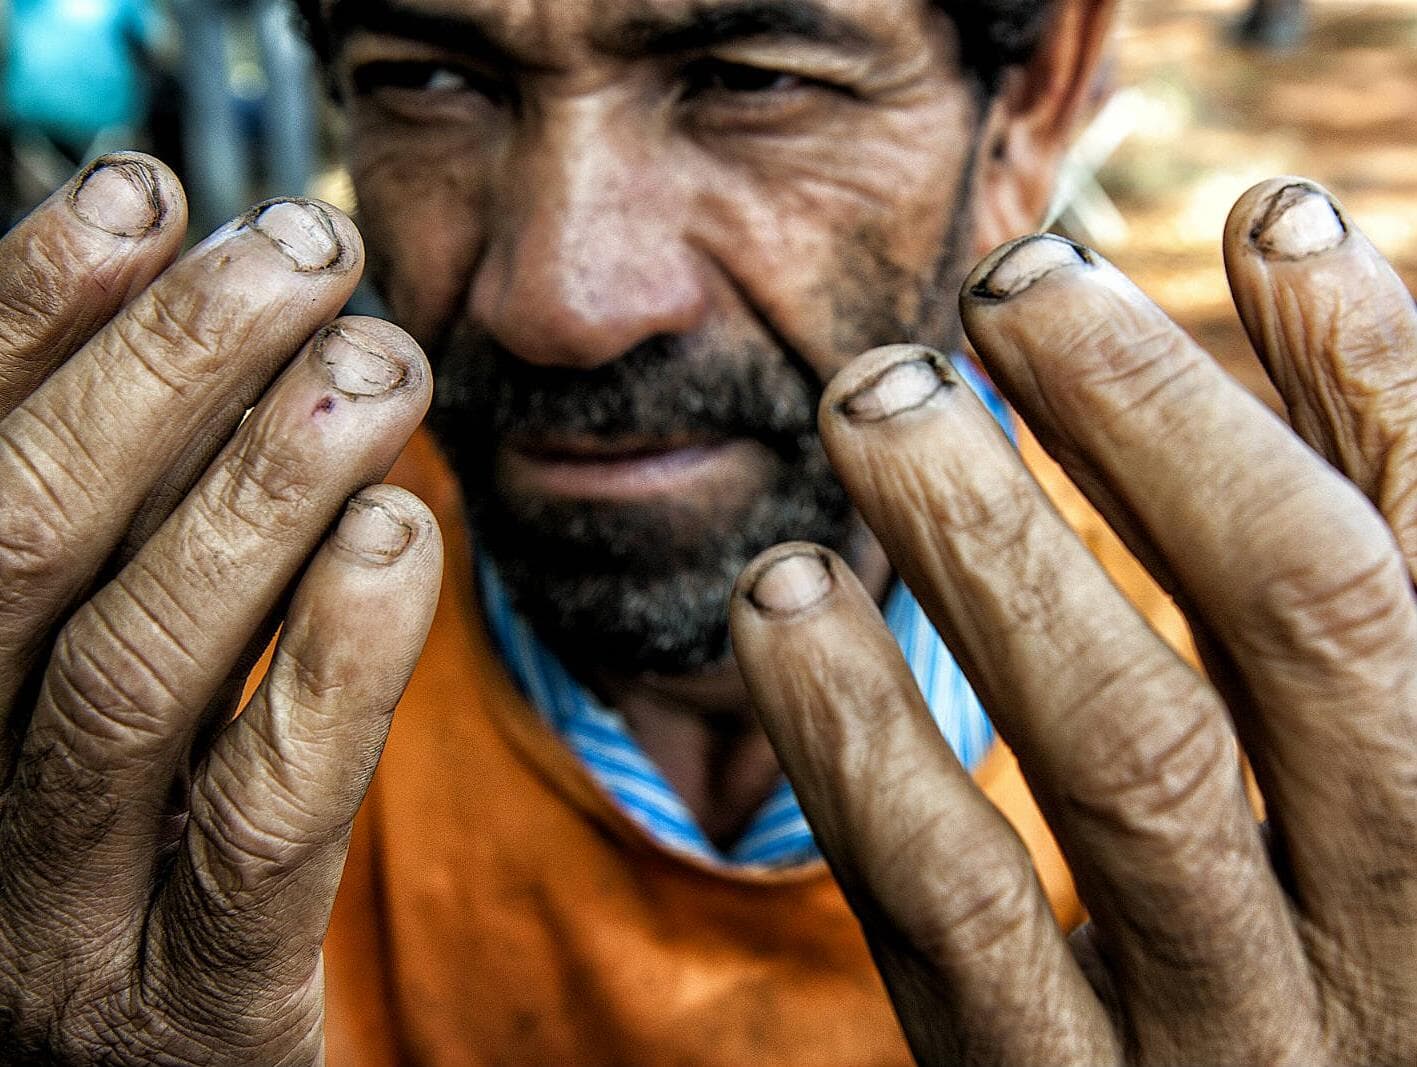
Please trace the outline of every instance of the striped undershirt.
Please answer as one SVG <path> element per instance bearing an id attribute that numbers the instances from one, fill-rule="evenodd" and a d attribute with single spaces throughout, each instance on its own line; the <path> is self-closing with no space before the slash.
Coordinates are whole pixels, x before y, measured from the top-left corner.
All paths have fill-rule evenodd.
<path id="1" fill-rule="evenodd" d="M 783 777 L 738 840 L 725 851 L 710 842 L 681 798 L 642 749 L 620 715 L 579 684 L 511 606 L 509 597 L 491 562 L 478 555 L 479 592 L 493 640 L 518 688 L 583 764 L 607 795 L 661 845 L 712 864 L 777 868 L 816 860 L 821 856 L 788 780 Z M 988 751 L 994 736 L 991 723 L 956 663 L 908 589 L 897 580 L 882 607 L 884 619 L 896 639 L 940 729 L 966 768 L 974 768 Z M 955 357 L 955 366 L 1007 431 L 1011 427 L 1007 409 L 987 381 L 963 357 Z"/>

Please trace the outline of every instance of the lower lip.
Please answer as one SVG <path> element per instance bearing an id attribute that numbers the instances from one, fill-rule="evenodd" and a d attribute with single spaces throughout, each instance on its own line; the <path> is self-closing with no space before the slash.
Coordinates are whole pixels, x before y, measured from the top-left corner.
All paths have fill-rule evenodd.
<path id="1" fill-rule="evenodd" d="M 609 456 L 576 458 L 550 457 L 508 448 L 502 453 L 498 479 L 505 490 L 519 494 L 587 500 L 630 501 L 693 493 L 721 480 L 741 477 L 742 461 L 751 443 L 734 441 L 617 458 Z"/>

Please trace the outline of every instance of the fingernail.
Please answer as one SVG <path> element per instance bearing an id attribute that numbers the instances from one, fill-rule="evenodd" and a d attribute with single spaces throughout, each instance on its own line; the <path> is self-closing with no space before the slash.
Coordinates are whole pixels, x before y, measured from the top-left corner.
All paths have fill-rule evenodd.
<path id="1" fill-rule="evenodd" d="M 71 204 L 74 211 L 83 221 L 114 236 L 139 238 L 155 229 L 163 214 L 163 205 L 156 176 L 147 165 L 136 160 L 120 157 L 102 157 L 93 163 L 71 196 Z"/>
<path id="2" fill-rule="evenodd" d="M 397 388 L 407 380 L 409 372 L 407 365 L 363 345 L 338 328 L 329 328 L 316 339 L 311 355 L 337 390 L 353 398 L 380 396 Z"/>
<path id="3" fill-rule="evenodd" d="M 1280 189 L 1272 198 L 1252 229 L 1251 242 L 1267 257 L 1275 259 L 1300 259 L 1335 248 L 1346 239 L 1347 229 L 1331 200 L 1317 188 L 1306 184 L 1293 184 Z"/>
<path id="4" fill-rule="evenodd" d="M 357 495 L 350 500 L 333 535 L 333 540 L 349 551 L 371 562 L 379 564 L 391 563 L 404 553 L 414 536 L 414 528 L 395 514 L 387 505 L 363 495 Z"/>
<path id="5" fill-rule="evenodd" d="M 955 386 L 956 380 L 942 357 L 921 348 L 921 355 L 892 365 L 883 370 L 839 404 L 839 411 L 853 422 L 878 422 L 909 410 L 920 408 L 938 394 Z"/>
<path id="6" fill-rule="evenodd" d="M 1014 245 L 969 292 L 977 298 L 1000 301 L 1008 299 L 1024 291 L 1043 278 L 1064 267 L 1084 265 L 1091 266 L 1093 262 L 1090 251 L 1075 243 L 1053 234 L 1040 234 L 1023 240 Z"/>
<path id="7" fill-rule="evenodd" d="M 798 613 L 821 601 L 833 588 L 833 580 L 825 559 L 819 551 L 805 550 L 784 555 L 771 562 L 761 571 L 748 594 L 748 598 L 759 610 L 769 614 L 784 616 Z"/>
<path id="8" fill-rule="evenodd" d="M 334 265 L 340 256 L 341 248 L 332 220 L 324 210 L 312 202 L 301 200 L 279 200 L 257 208 L 249 223 L 251 227 L 271 240 L 294 264 L 299 271 L 310 272 L 322 270 Z"/>

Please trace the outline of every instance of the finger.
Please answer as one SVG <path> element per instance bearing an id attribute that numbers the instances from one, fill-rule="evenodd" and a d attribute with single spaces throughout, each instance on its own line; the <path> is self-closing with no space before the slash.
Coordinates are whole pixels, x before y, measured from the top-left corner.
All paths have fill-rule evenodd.
<path id="1" fill-rule="evenodd" d="M 301 582 L 266 678 L 243 715 L 222 734 L 197 776 L 189 825 L 169 883 L 158 900 L 150 930 L 150 971 L 176 1011 L 198 1025 L 225 1020 L 235 1011 L 259 1020 L 264 1004 L 291 1011 L 292 991 L 298 991 L 310 1028 L 286 1036 L 319 1035 L 319 957 L 354 818 L 369 785 L 398 700 L 411 674 L 429 629 L 441 579 L 441 541 L 431 513 L 411 493 L 378 485 L 357 495 Z M 267 1043 L 261 1053 L 272 1063 L 279 1044 Z"/>
<path id="2" fill-rule="evenodd" d="M 186 501 L 125 569 L 80 609 L 60 633 L 30 729 L 19 756 L 21 764 L 57 756 L 102 783 L 112 800 L 103 832 L 85 853 L 52 856 L 56 870 L 120 912 L 146 895 L 150 872 L 133 857 L 151 856 L 157 848 L 170 787 L 189 764 L 192 739 L 203 726 L 201 717 L 256 630 L 268 616 L 352 492 L 385 474 L 426 411 L 431 391 L 429 369 L 414 341 L 394 326 L 374 319 L 341 319 L 315 337 L 303 357 L 283 375 Z M 76 813 L 47 810 L 42 780 L 30 796 L 15 799 L 16 818 L 42 825 Z"/>
<path id="3" fill-rule="evenodd" d="M 93 162 L 0 240 L 0 419 L 10 411 L 170 263 L 180 249 L 186 226 L 186 206 L 180 185 L 169 169 L 152 157 L 128 153 L 105 156 Z"/>
<path id="4" fill-rule="evenodd" d="M 1417 619 L 1407 569 L 1384 522 L 1365 498 L 1211 360 L 1111 266 L 1052 237 L 1015 242 L 986 261 L 970 281 L 961 305 L 970 337 L 1012 399 L 1069 470 L 1080 477 L 1104 512 L 1131 524 L 1130 536 L 1170 571 L 1186 604 L 1227 655 L 1245 700 L 1232 705 L 1273 821 L 1293 865 L 1294 891 L 1305 913 L 1342 925 L 1362 901 L 1386 915 L 1408 915 L 1417 904 L 1417 868 L 1406 845 L 1417 830 L 1417 754 L 1412 748 L 1417 679 L 1410 667 L 1417 644 Z"/>
<path id="5" fill-rule="evenodd" d="M 1105 1063 L 1119 1060 L 1110 1023 L 1069 954 L 1021 840 L 964 771 L 926 709 L 906 664 L 867 593 L 840 559 L 814 545 L 790 544 L 770 550 L 745 569 L 731 602 L 732 641 L 760 717 L 835 875 L 860 919 L 919 1063 Z"/>
<path id="6" fill-rule="evenodd" d="M 1237 204 L 1226 227 L 1225 254 L 1232 292 L 1250 338 L 1285 401 L 1292 425 L 1311 446 L 1342 470 L 1378 506 L 1392 528 L 1412 570 L 1417 567 L 1417 385 L 1417 306 L 1394 271 L 1327 191 L 1300 179 L 1280 178 L 1255 186 Z"/>
<path id="7" fill-rule="evenodd" d="M 109 556 L 150 491 L 215 419 L 236 417 L 319 325 L 335 315 L 357 280 L 361 246 L 352 224 L 332 209 L 301 201 L 277 201 L 240 218 L 169 269 L 0 423 L 0 574 L 0 714 L 6 709 L 52 627 Z"/>
<path id="8" fill-rule="evenodd" d="M 820 408 L 823 443 L 854 502 L 957 657 L 1004 738 L 1008 741 L 1073 871 L 1080 893 L 1108 945 L 1121 983 L 1133 993 L 1126 1027 L 1149 1048 L 1173 1042 L 1226 1059 L 1256 1060 L 1297 1048 L 1288 1010 L 1305 985 L 1303 956 L 1247 807 L 1223 707 L 1212 689 L 1148 628 L 1049 504 L 983 406 L 940 356 L 917 346 L 897 346 L 868 353 L 834 378 Z M 1255 998 L 1260 981 L 1285 995 Z M 1222 1020 L 1217 1033 L 1200 1021 Z"/>

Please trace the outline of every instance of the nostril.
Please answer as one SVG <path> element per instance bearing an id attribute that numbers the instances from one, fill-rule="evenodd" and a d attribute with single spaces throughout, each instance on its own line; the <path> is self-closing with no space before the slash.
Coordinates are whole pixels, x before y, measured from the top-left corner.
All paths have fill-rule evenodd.
<path id="1" fill-rule="evenodd" d="M 536 256 L 534 248 L 520 247 L 514 257 L 489 254 L 473 284 L 471 296 L 473 323 L 519 358 L 536 364 L 588 369 L 603 365 L 658 337 L 691 334 L 703 326 L 708 304 L 697 266 L 683 258 L 623 243 L 602 243 L 594 249 L 583 247 L 575 254 Z"/>

